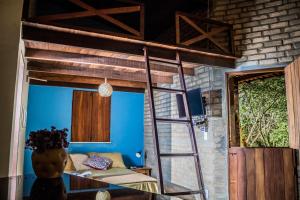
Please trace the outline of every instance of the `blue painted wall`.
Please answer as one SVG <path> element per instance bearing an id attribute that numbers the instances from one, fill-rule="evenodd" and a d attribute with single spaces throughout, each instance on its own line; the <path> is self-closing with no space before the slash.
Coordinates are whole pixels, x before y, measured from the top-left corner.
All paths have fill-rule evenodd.
<path id="1" fill-rule="evenodd" d="M 68 152 L 74 153 L 83 152 L 121 152 L 123 156 L 124 161 L 127 166 L 143 164 L 143 159 L 136 158 L 135 153 L 144 150 L 144 94 L 140 93 L 124 92 L 113 92 L 111 107 L 111 143 L 74 143 L 69 145 Z M 29 89 L 29 94 L 27 116 L 27 121 L 26 138 L 28 138 L 30 131 L 47 128 L 49 129 L 51 126 L 55 126 L 59 129 L 68 127 L 69 131 L 68 139 L 70 140 L 71 132 L 72 97 L 74 88 L 57 87 L 47 86 L 39 86 L 31 85 Z M 27 149 L 25 150 L 24 167 L 24 173 L 33 173 L 31 162 L 31 151 Z"/>

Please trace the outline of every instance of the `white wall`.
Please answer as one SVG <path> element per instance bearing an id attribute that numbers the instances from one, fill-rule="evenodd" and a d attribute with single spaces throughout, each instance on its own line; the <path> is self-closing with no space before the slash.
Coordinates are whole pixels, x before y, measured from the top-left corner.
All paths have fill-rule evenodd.
<path id="1" fill-rule="evenodd" d="M 11 143 L 16 129 L 14 128 L 16 124 L 12 122 L 15 116 L 14 111 L 16 110 L 14 105 L 16 101 L 15 99 L 16 89 L 16 77 L 18 69 L 19 46 L 20 36 L 20 22 L 22 10 L 22 0 L 0 0 L 0 69 L 0 91 L 1 95 L 0 100 L 0 136 L 0 177 L 8 176 L 13 174 L 14 169 L 11 163 L 12 163 L 12 147 Z"/>

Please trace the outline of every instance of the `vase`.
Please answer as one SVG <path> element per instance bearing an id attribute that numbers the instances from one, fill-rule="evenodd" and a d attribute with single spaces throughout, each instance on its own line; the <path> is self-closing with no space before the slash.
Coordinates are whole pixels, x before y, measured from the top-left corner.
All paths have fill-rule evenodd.
<path id="1" fill-rule="evenodd" d="M 67 162 L 67 154 L 64 148 L 59 148 L 61 149 L 48 149 L 42 152 L 34 151 L 33 150 L 32 157 L 32 165 L 35 173 L 37 177 L 42 178 L 57 178 L 61 176 L 62 175 Z"/>

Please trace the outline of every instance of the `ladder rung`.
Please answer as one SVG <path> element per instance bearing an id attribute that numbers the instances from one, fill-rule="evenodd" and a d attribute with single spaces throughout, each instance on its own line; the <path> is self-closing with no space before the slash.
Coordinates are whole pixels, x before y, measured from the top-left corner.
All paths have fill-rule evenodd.
<path id="1" fill-rule="evenodd" d="M 186 91 L 178 89 L 173 89 L 158 87 L 152 87 L 154 90 L 166 92 L 177 93 L 183 93 Z"/>
<path id="2" fill-rule="evenodd" d="M 157 121 L 162 122 L 178 123 L 185 123 L 183 124 L 187 123 L 191 123 L 190 122 L 189 120 L 173 119 L 168 119 L 160 118 L 156 118 Z"/>
<path id="3" fill-rule="evenodd" d="M 163 63 L 174 65 L 181 65 L 177 62 L 175 62 L 164 60 L 162 60 L 158 58 L 149 57 L 150 62 L 151 61 Z"/>
<path id="4" fill-rule="evenodd" d="M 161 153 L 160 156 L 167 157 L 180 157 L 193 156 L 197 156 L 197 154 L 193 153 Z"/>
<path id="5" fill-rule="evenodd" d="M 203 192 L 200 190 L 196 190 L 198 191 L 191 191 L 177 192 L 164 193 L 164 195 L 173 196 L 188 195 L 199 194 Z"/>

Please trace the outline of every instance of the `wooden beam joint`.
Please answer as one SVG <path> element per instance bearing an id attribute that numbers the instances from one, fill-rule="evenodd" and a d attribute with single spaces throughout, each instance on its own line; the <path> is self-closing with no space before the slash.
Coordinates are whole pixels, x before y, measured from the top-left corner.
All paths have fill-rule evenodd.
<path id="1" fill-rule="evenodd" d="M 42 16 L 38 16 L 30 19 L 28 20 L 35 21 L 41 23 L 48 23 L 56 21 L 63 20 L 81 18 L 95 16 L 97 16 L 116 26 L 141 39 L 144 39 L 144 9 L 142 4 L 137 5 L 127 6 L 112 8 L 107 8 L 97 9 L 84 2 L 81 0 L 68 0 L 72 3 L 84 9 L 84 11 L 65 13 L 53 14 Z M 139 12 L 141 17 L 139 18 L 140 22 L 140 26 L 139 30 L 137 30 L 124 23 L 117 19 L 111 16 L 112 15 L 123 14 L 133 13 L 137 13 L 135 12 Z"/>

